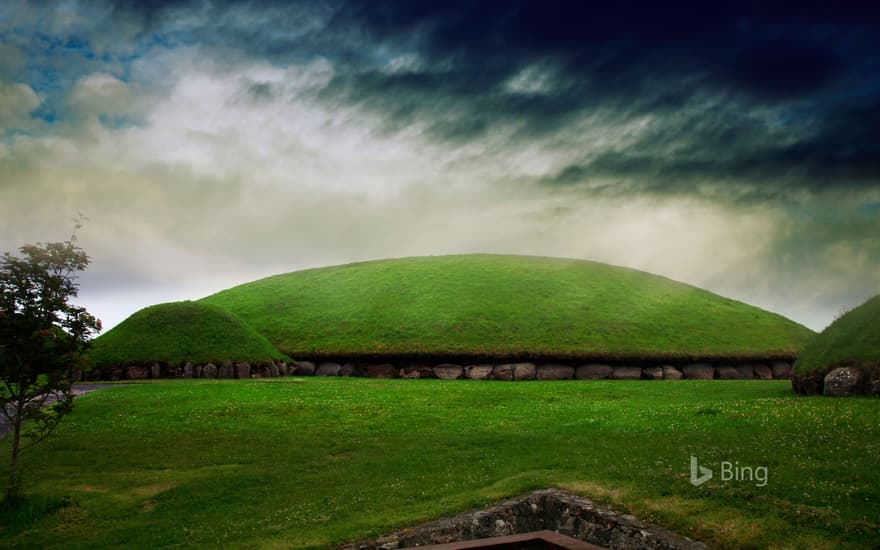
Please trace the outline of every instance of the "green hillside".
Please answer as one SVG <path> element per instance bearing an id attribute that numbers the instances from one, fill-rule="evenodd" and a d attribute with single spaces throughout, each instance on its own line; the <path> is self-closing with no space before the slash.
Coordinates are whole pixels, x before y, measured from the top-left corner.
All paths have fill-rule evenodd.
<path id="1" fill-rule="evenodd" d="M 807 345 L 795 364 L 794 373 L 802 374 L 822 370 L 844 361 L 851 362 L 856 366 L 869 366 L 880 365 L 880 294 L 837 319 Z"/>
<path id="2" fill-rule="evenodd" d="M 284 356 L 262 336 L 226 310 L 207 304 L 187 301 L 161 304 L 142 309 L 94 341 L 90 356 L 96 366 L 128 362 L 153 361 L 179 362 L 184 361 L 203 362 L 231 360 L 252 360 L 279 359 Z"/>
<path id="3" fill-rule="evenodd" d="M 266 337 L 281 350 L 293 356 L 387 354 L 531 355 L 625 357 L 743 357 L 796 354 L 813 334 L 809 329 L 777 315 L 694 287 L 640 271 L 581 260 L 497 255 L 465 255 L 384 260 L 300 271 L 274 276 L 225 290 L 200 301 L 229 310 Z"/>

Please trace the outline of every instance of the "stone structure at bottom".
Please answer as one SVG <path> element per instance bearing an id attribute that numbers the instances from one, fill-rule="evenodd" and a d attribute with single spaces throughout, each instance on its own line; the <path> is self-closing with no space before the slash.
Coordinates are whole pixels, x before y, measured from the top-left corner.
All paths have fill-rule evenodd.
<path id="1" fill-rule="evenodd" d="M 377 539 L 357 542 L 343 546 L 338 550 L 390 550 L 466 541 L 545 530 L 554 531 L 605 548 L 616 550 L 708 550 L 704 544 L 644 523 L 632 516 L 619 513 L 582 497 L 557 489 L 545 489 L 514 499 L 503 502 L 485 510 L 471 511 L 463 514 L 395 532 Z"/>

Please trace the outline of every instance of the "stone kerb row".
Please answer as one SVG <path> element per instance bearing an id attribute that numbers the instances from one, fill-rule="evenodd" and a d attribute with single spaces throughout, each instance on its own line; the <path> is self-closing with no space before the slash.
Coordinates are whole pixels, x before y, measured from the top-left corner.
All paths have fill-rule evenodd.
<path id="1" fill-rule="evenodd" d="M 188 363 L 178 366 L 159 362 L 101 369 L 86 373 L 84 377 L 91 380 L 133 380 L 155 378 L 241 379 L 286 376 L 339 376 L 381 378 L 426 378 L 515 381 L 532 380 L 606 379 L 627 380 L 643 380 L 714 379 L 731 380 L 754 379 L 789 379 L 791 375 L 791 364 L 782 362 L 743 365 L 715 365 L 707 363 L 697 363 L 685 365 L 629 366 L 615 366 L 600 364 L 568 365 L 562 364 L 536 364 L 531 362 L 463 365 L 447 363 L 432 365 L 417 364 L 397 365 L 389 363 L 361 364 L 326 361 L 322 362 L 299 361 L 293 364 L 277 361 L 259 361 L 255 362 L 229 362 L 201 364 Z"/>
<path id="2" fill-rule="evenodd" d="M 803 374 L 795 374 L 792 381 L 796 392 L 803 395 L 822 395 L 835 397 L 880 396 L 880 365 L 866 366 L 848 365 L 850 366 L 836 366 Z"/>

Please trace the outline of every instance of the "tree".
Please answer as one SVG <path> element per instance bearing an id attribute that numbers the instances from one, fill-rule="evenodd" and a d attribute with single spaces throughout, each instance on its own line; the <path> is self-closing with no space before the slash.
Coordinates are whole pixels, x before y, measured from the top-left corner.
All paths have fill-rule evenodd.
<path id="1" fill-rule="evenodd" d="M 0 377 L 3 385 L 0 389 L 0 410 L 12 427 L 12 455 L 6 492 L 7 503 L 18 499 L 20 487 L 19 457 L 21 452 L 47 438 L 72 407 L 72 376 L 75 370 L 86 367 L 84 355 L 93 332 L 100 331 L 100 321 L 83 309 L 68 302 L 78 294 L 77 273 L 85 269 L 91 260 L 76 244 L 75 230 L 70 239 L 64 242 L 25 245 L 19 248 L 20 257 L 6 252 L 0 261 Z"/>

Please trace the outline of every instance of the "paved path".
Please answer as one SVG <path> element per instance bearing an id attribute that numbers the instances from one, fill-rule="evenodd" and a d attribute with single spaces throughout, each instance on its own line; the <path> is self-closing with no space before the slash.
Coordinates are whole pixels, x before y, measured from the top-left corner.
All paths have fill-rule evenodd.
<path id="1" fill-rule="evenodd" d="M 80 396 L 97 390 L 115 386 L 112 384 L 76 384 L 73 388 L 73 392 L 74 396 Z M 1 438 L 8 434 L 12 429 L 12 427 L 5 415 L 0 414 L 0 438 Z M 55 396 L 50 396 L 47 400 L 46 405 L 50 404 L 56 400 Z"/>

